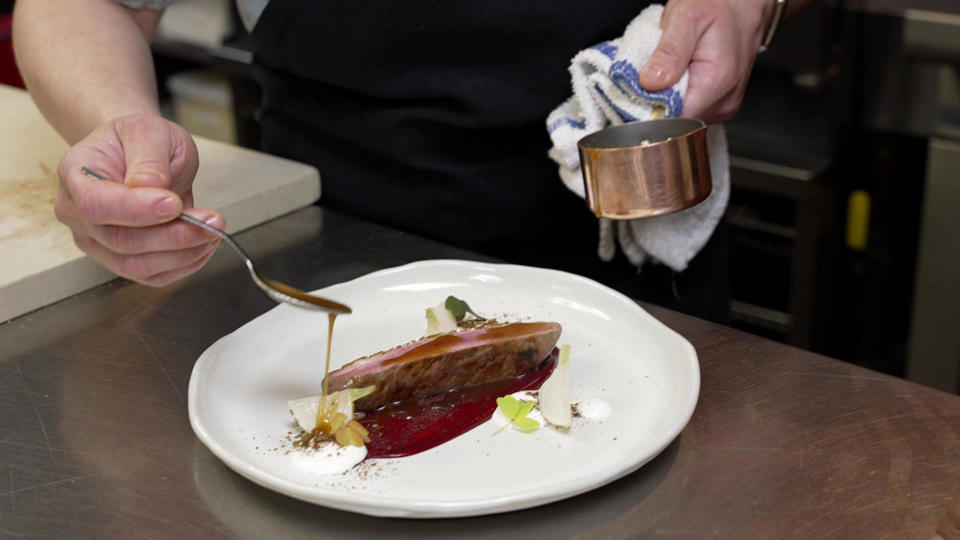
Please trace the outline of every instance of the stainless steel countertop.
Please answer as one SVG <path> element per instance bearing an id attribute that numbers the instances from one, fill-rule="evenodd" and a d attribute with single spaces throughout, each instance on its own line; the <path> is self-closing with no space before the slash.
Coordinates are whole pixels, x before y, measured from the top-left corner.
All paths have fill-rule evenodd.
<path id="1" fill-rule="evenodd" d="M 854 11 L 861 11 L 877 13 L 882 13 L 894 15 L 901 15 L 909 10 L 916 10 L 943 13 L 960 14 L 960 4 L 954 0 L 855 0 L 848 3 L 847 8 Z"/>
<path id="2" fill-rule="evenodd" d="M 960 398 L 660 308 L 645 306 L 651 313 L 689 339 L 698 350 L 702 372 L 701 401 L 688 427 L 661 455 L 635 473 L 593 492 L 543 507 L 513 513 L 455 520 L 406 520 L 371 518 L 306 504 L 260 487 L 227 469 L 192 434 L 186 410 L 186 390 L 194 361 L 214 341 L 272 307 L 273 303 L 252 286 L 233 253 L 222 250 L 201 273 L 177 285 L 157 290 L 118 280 L 0 326 L 0 537 L 139 538 L 200 538 L 447 537 L 626 538 L 656 536 L 760 538 L 789 537 L 929 537 L 960 483 Z M 423 259 L 484 257 L 312 206 L 241 234 L 239 239 L 265 272 L 309 290 L 357 277 L 370 271 Z"/>

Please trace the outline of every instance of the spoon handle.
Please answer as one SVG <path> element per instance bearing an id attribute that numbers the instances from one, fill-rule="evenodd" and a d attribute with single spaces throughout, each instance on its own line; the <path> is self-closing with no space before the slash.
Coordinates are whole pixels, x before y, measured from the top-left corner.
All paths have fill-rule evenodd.
<path id="1" fill-rule="evenodd" d="M 178 218 L 191 224 L 202 228 L 215 234 L 219 237 L 232 248 L 250 265 L 252 265 L 252 261 L 245 251 L 225 232 L 184 213 L 180 213 Z"/>

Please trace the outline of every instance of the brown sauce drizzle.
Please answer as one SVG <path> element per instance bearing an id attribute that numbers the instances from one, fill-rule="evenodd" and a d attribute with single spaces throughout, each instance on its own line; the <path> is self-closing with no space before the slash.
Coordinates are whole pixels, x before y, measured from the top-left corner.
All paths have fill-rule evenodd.
<path id="1" fill-rule="evenodd" d="M 322 390 L 320 403 L 320 407 L 318 408 L 316 422 L 317 426 L 324 426 L 328 424 L 328 420 L 324 415 L 326 403 L 326 398 L 328 394 L 328 375 L 330 371 L 330 365 L 332 346 L 334 324 L 338 313 L 328 312 L 328 338 L 326 346 L 326 354 L 324 376 L 322 383 Z"/>

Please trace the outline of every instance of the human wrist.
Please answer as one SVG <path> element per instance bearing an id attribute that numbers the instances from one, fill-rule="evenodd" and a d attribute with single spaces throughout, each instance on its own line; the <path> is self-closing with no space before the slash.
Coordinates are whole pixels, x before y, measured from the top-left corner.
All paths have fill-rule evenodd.
<path id="1" fill-rule="evenodd" d="M 137 98 L 125 100 L 105 100 L 98 109 L 96 115 L 96 124 L 100 125 L 112 123 L 127 117 L 138 116 L 149 116 L 162 117 L 159 105 L 156 101 L 146 97 L 142 99 Z"/>
<path id="2" fill-rule="evenodd" d="M 758 47 L 763 41 L 774 14 L 775 0 L 728 0 L 728 4 L 732 9 L 737 21 L 740 21 L 742 31 L 746 37 L 756 43 Z"/>
<path id="3" fill-rule="evenodd" d="M 148 100 L 141 102 L 137 100 L 129 101 L 108 99 L 100 99 L 97 104 L 88 100 L 88 109 L 84 111 L 78 111 L 76 115 L 61 124 L 55 124 L 63 137 L 71 144 L 78 142 L 86 137 L 102 126 L 115 126 L 127 118 L 136 116 L 149 117 L 162 117 L 159 106 L 153 104 Z M 104 95 L 110 94 L 109 90 L 104 89 Z"/>

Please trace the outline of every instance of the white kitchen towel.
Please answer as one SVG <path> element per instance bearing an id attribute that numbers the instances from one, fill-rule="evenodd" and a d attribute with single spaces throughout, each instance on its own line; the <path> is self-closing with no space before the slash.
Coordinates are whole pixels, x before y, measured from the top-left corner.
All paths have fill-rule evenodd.
<path id="1" fill-rule="evenodd" d="M 568 188 L 584 198 L 584 191 L 577 141 L 587 135 L 606 127 L 653 118 L 658 109 L 666 118 L 680 115 L 687 88 L 688 74 L 672 87 L 659 92 L 648 92 L 639 85 L 639 71 L 655 49 L 661 35 L 660 22 L 663 5 L 651 5 L 642 11 L 627 27 L 622 37 L 593 46 L 576 54 L 569 68 L 572 80 L 573 96 L 556 108 L 547 118 L 547 128 L 554 146 L 548 154 L 559 166 L 560 178 Z M 617 245 L 638 269 L 648 258 L 681 272 L 706 243 L 724 213 L 729 197 L 729 158 L 723 125 L 708 127 L 707 139 L 713 188 L 707 199 L 690 209 L 659 217 L 616 221 L 600 218 L 598 255 L 604 260 L 613 259 Z"/>

